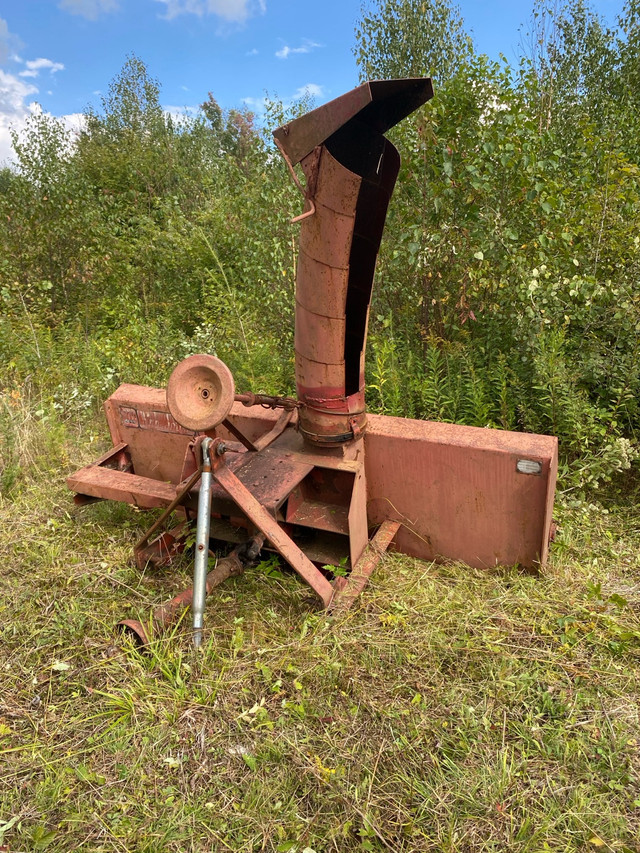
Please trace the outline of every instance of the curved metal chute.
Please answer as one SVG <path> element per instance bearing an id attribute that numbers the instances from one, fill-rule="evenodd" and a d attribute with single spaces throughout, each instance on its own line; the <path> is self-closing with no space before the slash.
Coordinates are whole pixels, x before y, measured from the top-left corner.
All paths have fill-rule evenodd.
<path id="1" fill-rule="evenodd" d="M 365 428 L 364 363 L 367 326 L 375 266 L 388 207 L 401 162 L 397 150 L 382 134 L 432 97 L 433 92 L 430 78 L 368 82 L 273 132 L 278 145 L 292 169 L 299 162 L 306 179 L 305 195 L 311 209 L 302 216 L 296 286 L 296 320 L 295 337 L 297 394 L 305 406 L 300 412 L 300 431 L 314 443 L 337 443 L 348 441 Z"/>

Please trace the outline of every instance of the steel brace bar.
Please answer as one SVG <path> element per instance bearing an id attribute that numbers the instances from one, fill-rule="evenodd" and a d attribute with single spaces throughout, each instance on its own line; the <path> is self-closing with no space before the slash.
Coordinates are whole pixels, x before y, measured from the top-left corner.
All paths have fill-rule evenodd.
<path id="1" fill-rule="evenodd" d="M 276 521 L 226 465 L 220 457 L 214 465 L 213 476 L 226 492 L 245 513 L 254 525 L 261 531 L 290 566 L 299 574 L 321 599 L 325 608 L 330 606 L 334 593 L 334 587 L 313 564 Z"/>
<path id="2" fill-rule="evenodd" d="M 349 609 L 366 586 L 372 573 L 391 544 L 401 525 L 399 521 L 386 520 L 381 525 L 371 540 L 367 544 L 363 553 L 347 578 L 336 592 L 331 608 L 334 613 L 340 613 Z"/>

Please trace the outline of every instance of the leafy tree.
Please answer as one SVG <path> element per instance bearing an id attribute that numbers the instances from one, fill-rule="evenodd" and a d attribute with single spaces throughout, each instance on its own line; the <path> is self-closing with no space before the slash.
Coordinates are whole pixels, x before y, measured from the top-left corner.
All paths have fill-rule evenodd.
<path id="1" fill-rule="evenodd" d="M 0 203 L 4 213 L 5 273 L 9 279 L 8 290 L 21 304 L 32 306 L 42 314 L 76 309 L 82 297 L 87 272 L 85 246 L 100 230 L 88 204 L 85 183 L 75 169 L 73 137 L 60 121 L 41 112 L 37 112 L 29 118 L 23 133 L 13 135 L 13 143 L 17 156 L 17 173 L 13 174 Z"/>
<path id="2" fill-rule="evenodd" d="M 636 0 L 628 0 L 618 20 L 620 35 L 618 41 L 620 82 L 615 91 L 617 98 L 619 122 L 626 149 L 637 163 L 640 157 L 640 3 Z"/>
<path id="3" fill-rule="evenodd" d="M 621 428 L 633 435 L 638 428 L 638 342 L 640 330 L 640 305 L 636 292 L 636 237 L 631 233 L 640 204 L 636 165 L 621 133 L 621 112 L 611 96 L 620 82 L 616 40 L 582 2 L 574 2 L 556 11 L 536 67 L 528 60 L 522 73 L 473 55 L 462 58 L 455 72 L 437 88 L 433 102 L 391 132 L 402 154 L 402 168 L 382 247 L 372 313 L 378 389 L 384 387 L 381 354 L 386 365 L 401 357 L 410 366 L 397 373 L 414 377 L 405 393 L 412 413 L 480 424 L 515 425 L 559 434 L 566 454 L 602 453 L 603 467 L 629 464 L 625 445 L 603 452 Z M 368 40 L 369 21 L 362 22 L 358 55 L 361 68 L 377 67 L 392 73 L 406 65 L 406 55 L 391 3 L 382 2 L 375 16 L 380 40 Z M 610 91 L 595 93 L 597 81 L 607 72 Z M 418 26 L 420 10 L 416 9 L 407 31 Z M 447 68 L 448 51 L 439 64 Z"/>
<path id="4" fill-rule="evenodd" d="M 0 193 L 3 193 L 7 191 L 11 185 L 15 177 L 15 172 L 9 167 L 0 168 Z"/>
<path id="5" fill-rule="evenodd" d="M 354 53 L 359 66 L 361 79 L 377 79 L 427 76 L 431 75 L 438 81 L 447 80 L 473 52 L 472 39 L 465 33 L 464 24 L 457 7 L 453 7 L 447 0 L 384 0 L 384 2 L 362 7 L 360 20 L 356 24 Z"/>
<path id="6" fill-rule="evenodd" d="M 150 77 L 146 65 L 139 57 L 132 54 L 127 57 L 120 72 L 109 85 L 108 94 L 102 98 L 102 116 L 89 109 L 87 115 L 87 122 L 91 133 L 93 123 L 104 132 L 116 138 L 123 136 L 153 134 L 165 126 L 165 118 L 159 101 L 160 89 L 158 81 Z"/>
<path id="7" fill-rule="evenodd" d="M 524 68 L 532 73 L 532 79 L 525 84 L 537 102 L 541 130 L 550 128 L 552 124 L 561 131 L 568 144 L 575 144 L 576 125 L 580 126 L 586 121 L 593 123 L 600 133 L 607 132 L 620 109 L 616 104 L 620 96 L 619 49 L 615 31 L 606 26 L 585 0 L 571 0 L 551 6 L 543 0 L 536 0 L 532 16 Z"/>
<path id="8" fill-rule="evenodd" d="M 356 50 L 362 77 L 433 73 L 441 77 L 434 100 L 390 132 L 403 160 L 380 255 L 372 312 L 368 370 L 371 404 L 386 412 L 475 424 L 549 431 L 560 435 L 566 472 L 591 484 L 630 464 L 635 452 L 629 442 L 640 430 L 640 240 L 635 229 L 640 211 L 637 88 L 638 5 L 630 0 L 613 34 L 581 0 L 556 6 L 539 25 L 537 47 L 518 70 L 474 53 L 457 10 L 444 0 L 384 0 L 363 10 Z M 291 389 L 296 230 L 290 223 L 302 202 L 270 140 L 269 129 L 312 107 L 308 98 L 287 110 L 273 98 L 261 128 L 247 110 L 223 111 L 211 93 L 199 116 L 173 120 L 161 109 L 159 87 L 141 60 L 129 56 L 98 111 L 90 109 L 78 140 L 52 118 L 37 114 L 17 142 L 18 169 L 0 175 L 0 358 L 17 382 L 28 376 L 60 406 L 82 407 L 102 398 L 118 380 L 163 382 L 173 362 L 192 351 L 214 351 L 229 363 L 240 387 L 274 391 Z"/>
<path id="9" fill-rule="evenodd" d="M 148 205 L 152 205 L 154 198 L 171 189 L 173 181 L 173 156 L 172 144 L 175 130 L 171 119 L 164 114 L 159 99 L 160 85 L 150 76 L 143 61 L 133 55 L 128 57 L 121 71 L 109 86 L 108 94 L 102 98 L 102 113 L 89 108 L 86 114 L 86 127 L 79 139 L 78 150 L 88 177 L 101 192 L 114 192 L 130 198 L 135 204 L 139 193 L 145 194 Z"/>
<path id="10" fill-rule="evenodd" d="M 222 110 L 210 91 L 207 100 L 200 107 L 210 126 L 212 132 L 219 146 L 219 155 L 233 157 L 239 165 L 248 168 L 247 161 L 253 153 L 257 151 L 261 153 L 260 136 L 255 124 L 255 116 L 249 109 L 237 110 L 233 109 L 226 112 Z"/>

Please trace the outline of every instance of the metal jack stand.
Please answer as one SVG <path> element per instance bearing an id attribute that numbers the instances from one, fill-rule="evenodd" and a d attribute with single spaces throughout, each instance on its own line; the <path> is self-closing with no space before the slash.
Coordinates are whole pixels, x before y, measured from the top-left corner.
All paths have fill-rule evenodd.
<path id="1" fill-rule="evenodd" d="M 192 606 L 193 620 L 193 641 L 196 648 L 200 647 L 202 639 L 203 619 L 206 595 L 206 583 L 208 564 L 211 511 L 211 488 L 212 484 L 211 463 L 209 452 L 212 441 L 208 436 L 202 441 L 201 448 L 203 463 L 197 513 L 196 546 L 194 565 L 193 596 Z"/>

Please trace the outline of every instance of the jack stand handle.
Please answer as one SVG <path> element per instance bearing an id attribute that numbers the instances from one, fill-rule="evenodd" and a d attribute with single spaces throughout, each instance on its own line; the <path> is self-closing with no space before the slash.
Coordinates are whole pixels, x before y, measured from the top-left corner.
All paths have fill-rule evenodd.
<path id="1" fill-rule="evenodd" d="M 203 457 L 200 491 L 198 500 L 196 538 L 196 547 L 194 565 L 193 594 L 192 604 L 193 620 L 193 641 L 196 648 L 200 647 L 202 639 L 203 619 L 206 596 L 206 581 L 208 565 L 211 503 L 212 498 L 211 489 L 212 485 L 211 462 L 209 451 L 213 440 L 207 437 L 203 439 L 201 446 Z"/>

